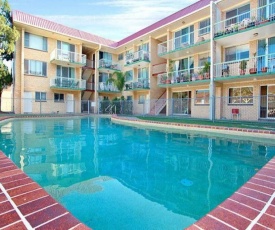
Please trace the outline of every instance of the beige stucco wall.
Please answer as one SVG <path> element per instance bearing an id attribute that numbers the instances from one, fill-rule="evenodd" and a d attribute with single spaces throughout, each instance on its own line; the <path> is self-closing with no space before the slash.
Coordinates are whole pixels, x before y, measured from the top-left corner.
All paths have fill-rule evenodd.
<path id="1" fill-rule="evenodd" d="M 74 98 L 74 112 L 79 113 L 81 108 L 81 92 L 79 91 L 64 90 L 52 89 L 50 87 L 50 80 L 56 78 L 56 71 L 57 65 L 50 63 L 50 56 L 52 51 L 57 48 L 57 40 L 52 38 L 47 38 L 48 46 L 48 51 L 42 51 L 28 48 L 24 48 L 24 31 L 20 29 L 21 35 L 19 39 L 16 44 L 16 53 L 15 66 L 16 70 L 15 75 L 15 88 L 14 92 L 15 102 L 15 113 L 24 113 L 24 92 L 32 92 L 32 113 L 54 113 L 52 112 L 66 113 L 67 94 L 72 94 Z M 26 59 L 42 61 L 47 63 L 47 76 L 45 77 L 29 75 L 24 73 L 24 60 Z M 35 102 L 35 92 L 46 92 L 47 102 Z M 54 102 L 54 93 L 60 93 L 64 94 L 65 102 Z M 81 67 L 77 67 L 75 70 L 75 79 L 81 79 Z M 79 44 L 75 44 L 75 48 L 76 52 L 82 53 L 82 46 Z"/>

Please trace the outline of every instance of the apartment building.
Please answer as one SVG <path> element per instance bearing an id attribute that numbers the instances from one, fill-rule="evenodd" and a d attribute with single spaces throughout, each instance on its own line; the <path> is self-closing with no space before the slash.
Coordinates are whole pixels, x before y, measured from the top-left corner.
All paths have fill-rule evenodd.
<path id="1" fill-rule="evenodd" d="M 15 25 L 20 32 L 20 38 L 16 45 L 15 64 L 14 101 L 14 113 L 79 113 L 83 111 L 106 112 L 107 105 L 103 110 L 102 102 L 123 96 L 125 100 L 131 102 L 131 108 L 128 112 L 134 114 L 159 114 L 187 116 L 199 118 L 234 119 L 256 120 L 275 118 L 275 0 L 253 0 L 249 1 L 225 0 L 215 1 L 201 0 L 117 42 L 55 23 L 41 18 L 17 11 L 13 11 L 13 20 Z M 116 70 L 126 74 L 126 83 L 122 92 L 118 90 L 116 85 L 107 81 Z M 87 102 L 86 107 L 83 107 L 83 102 Z M 120 113 L 119 109 L 114 111 Z"/>

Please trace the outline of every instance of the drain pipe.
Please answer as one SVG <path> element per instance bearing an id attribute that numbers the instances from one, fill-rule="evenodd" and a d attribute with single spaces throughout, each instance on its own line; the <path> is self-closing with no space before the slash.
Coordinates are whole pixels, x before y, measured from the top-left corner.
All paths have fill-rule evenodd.
<path id="1" fill-rule="evenodd" d="M 99 114 L 98 108 L 99 108 L 98 92 L 98 71 L 95 71 L 94 81 L 95 87 L 95 95 L 94 99 L 95 103 L 94 112 L 95 114 L 95 111 L 98 111 Z M 97 69 L 96 66 L 97 68 L 97 63 L 99 60 L 97 60 L 97 53 L 101 50 L 102 46 L 100 43 L 98 49 L 95 50 L 95 61 L 94 59 L 95 63 L 95 70 Z M 99 55 L 98 54 L 98 59 L 99 59 Z"/>

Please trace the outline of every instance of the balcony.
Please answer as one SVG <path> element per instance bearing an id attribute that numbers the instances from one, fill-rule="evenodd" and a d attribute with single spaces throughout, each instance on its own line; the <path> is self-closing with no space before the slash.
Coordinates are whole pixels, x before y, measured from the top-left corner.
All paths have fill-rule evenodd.
<path id="1" fill-rule="evenodd" d="M 100 59 L 99 62 L 99 64 L 98 69 L 104 72 L 105 71 L 110 72 L 121 71 L 121 65 L 115 62 L 114 62 L 111 60 L 104 59 Z"/>
<path id="2" fill-rule="evenodd" d="M 59 49 L 56 49 L 51 53 L 50 58 L 51 63 L 53 63 L 57 65 L 64 65 L 74 67 L 82 67 L 86 65 L 86 55 L 68 51 Z"/>
<path id="3" fill-rule="evenodd" d="M 156 75 L 166 72 L 166 68 L 167 64 L 166 62 L 164 63 L 156 64 L 152 66 L 152 75 Z"/>
<path id="4" fill-rule="evenodd" d="M 275 71 L 275 54 L 271 54 L 269 55 L 257 56 L 249 58 L 249 59 L 234 61 L 225 62 L 217 64 L 214 65 L 214 73 L 215 81 L 219 82 L 222 81 L 232 81 L 241 80 L 249 78 L 253 78 L 267 79 L 271 77 L 271 76 L 274 77 Z"/>
<path id="5" fill-rule="evenodd" d="M 157 82 L 158 86 L 163 88 L 170 87 L 176 87 L 193 84 L 209 84 L 210 78 L 210 74 L 208 73 L 204 73 L 203 71 L 203 67 L 197 67 L 197 68 L 181 70 L 177 71 L 160 74 L 158 76 L 158 80 Z"/>
<path id="6" fill-rule="evenodd" d="M 95 83 L 87 82 L 86 85 L 86 90 L 90 91 L 94 91 L 95 89 Z"/>
<path id="7" fill-rule="evenodd" d="M 247 43 L 247 41 L 256 39 L 255 38 L 256 35 L 258 39 L 265 38 L 270 36 L 270 31 L 274 31 L 275 15 L 275 3 L 272 3 L 265 6 L 249 10 L 251 11 L 236 16 L 217 23 L 214 26 L 214 40 L 217 40 L 218 43 L 224 46 L 228 46 L 228 45 L 232 46 L 238 44 Z"/>
<path id="8" fill-rule="evenodd" d="M 98 92 L 108 93 L 112 93 L 113 95 L 113 93 L 118 94 L 116 93 L 121 93 L 113 83 L 111 83 L 99 82 Z"/>
<path id="9" fill-rule="evenodd" d="M 143 50 L 132 53 L 129 53 L 125 58 L 125 65 L 123 66 L 130 66 L 134 68 L 141 67 L 147 67 L 149 65 L 150 61 L 150 53 L 148 51 L 144 51 Z"/>
<path id="10" fill-rule="evenodd" d="M 86 80 L 82 80 L 70 78 L 64 77 L 57 77 L 53 79 L 50 79 L 50 88 L 53 89 L 65 90 L 69 91 L 73 90 L 74 91 L 78 91 L 85 90 L 86 88 Z"/>
<path id="11" fill-rule="evenodd" d="M 174 59 L 182 57 L 182 56 L 191 55 L 201 52 L 205 51 L 210 50 L 210 36 L 209 32 L 207 33 L 197 37 L 196 41 L 194 38 L 194 35 L 202 34 L 201 30 L 197 30 L 195 31 L 181 36 L 162 43 L 158 44 L 158 55 L 163 58 L 170 59 Z M 202 30 L 209 31 L 210 27 L 206 27 Z"/>
<path id="12" fill-rule="evenodd" d="M 150 89 L 150 87 L 149 80 L 147 79 L 142 79 L 135 82 L 127 82 L 125 85 L 125 91 L 145 91 Z"/>

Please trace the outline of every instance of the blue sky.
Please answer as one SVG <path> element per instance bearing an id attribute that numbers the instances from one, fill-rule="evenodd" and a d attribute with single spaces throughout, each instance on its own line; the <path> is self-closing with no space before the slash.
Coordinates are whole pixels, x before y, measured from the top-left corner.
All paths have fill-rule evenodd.
<path id="1" fill-rule="evenodd" d="M 49 20 L 53 21 L 75 28 L 117 41 L 128 36 L 137 31 L 175 12 L 197 1 L 198 0 L 116 0 L 35 0 L 8 0 L 11 8 L 42 17 Z"/>

